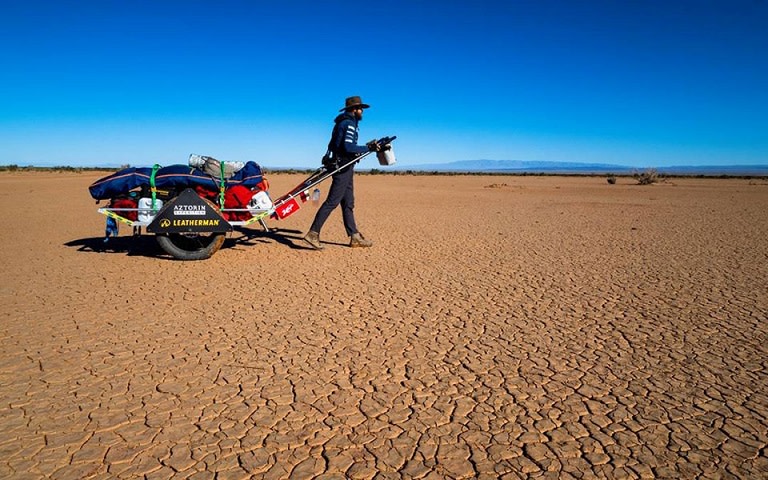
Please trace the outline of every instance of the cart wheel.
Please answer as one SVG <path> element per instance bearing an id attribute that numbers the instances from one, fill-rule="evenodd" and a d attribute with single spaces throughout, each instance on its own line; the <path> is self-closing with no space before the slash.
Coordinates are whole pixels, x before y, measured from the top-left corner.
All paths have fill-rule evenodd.
<path id="1" fill-rule="evenodd" d="M 211 257 L 222 245 L 225 239 L 225 233 L 189 233 L 187 234 L 175 233 L 169 234 L 157 234 L 157 240 L 161 248 L 167 253 L 177 259 L 182 260 L 202 260 Z"/>

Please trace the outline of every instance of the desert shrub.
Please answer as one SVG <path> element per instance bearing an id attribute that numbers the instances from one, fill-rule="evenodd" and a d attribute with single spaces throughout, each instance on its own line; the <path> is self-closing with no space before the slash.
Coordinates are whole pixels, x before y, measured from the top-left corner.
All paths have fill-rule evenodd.
<path id="1" fill-rule="evenodd" d="M 69 172 L 82 173 L 82 168 L 64 165 L 65 166 L 55 166 L 50 169 L 54 171 L 61 173 L 65 172 Z"/>
<path id="2" fill-rule="evenodd" d="M 608 176 L 607 179 L 607 183 L 612 185 L 616 183 L 616 177 L 614 176 Z"/>
<path id="3" fill-rule="evenodd" d="M 659 175 L 656 169 L 646 169 L 646 170 L 642 172 L 634 172 L 633 176 L 639 185 L 650 185 L 659 181 Z"/>

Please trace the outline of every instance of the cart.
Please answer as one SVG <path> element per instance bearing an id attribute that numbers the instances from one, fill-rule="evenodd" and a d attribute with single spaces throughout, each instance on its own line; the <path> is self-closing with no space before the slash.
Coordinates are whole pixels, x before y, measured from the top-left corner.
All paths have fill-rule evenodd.
<path id="1" fill-rule="evenodd" d="M 164 189 L 155 184 L 155 174 L 160 166 L 153 167 L 151 174 L 142 176 L 149 181 L 135 181 L 126 185 L 127 191 L 118 198 L 111 198 L 109 206 L 96 210 L 107 217 L 106 242 L 118 231 L 118 223 L 132 227 L 134 237 L 145 233 L 154 234 L 160 247 L 169 255 L 178 260 L 201 260 L 209 258 L 221 248 L 227 234 L 233 231 L 235 227 L 244 227 L 259 223 L 268 233 L 267 218 L 279 220 L 286 218 L 299 210 L 300 205 L 319 193 L 312 190 L 336 173 L 360 161 L 372 152 L 366 152 L 340 164 L 323 165 L 292 190 L 273 200 L 269 194 L 267 181 L 260 179 L 256 187 L 244 180 L 236 185 L 249 195 L 248 204 L 234 209 L 227 206 L 227 180 L 225 176 L 225 164 L 221 161 L 221 175 L 217 178 L 197 172 L 194 178 L 208 183 L 215 182 L 219 193 L 214 197 L 202 194 L 199 187 L 174 188 Z M 391 144 L 397 137 L 391 136 L 378 140 L 377 158 L 382 166 L 396 163 Z M 94 183 L 90 188 L 94 196 L 93 186 L 106 179 L 121 176 L 119 172 Z"/>

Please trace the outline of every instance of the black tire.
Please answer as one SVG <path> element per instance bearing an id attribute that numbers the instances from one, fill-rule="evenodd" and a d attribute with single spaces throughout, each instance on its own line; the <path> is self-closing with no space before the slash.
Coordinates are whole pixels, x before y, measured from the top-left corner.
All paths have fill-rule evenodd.
<path id="1" fill-rule="evenodd" d="M 157 240 L 161 248 L 170 255 L 179 260 L 202 260 L 210 258 L 223 245 L 225 238 L 225 233 L 192 233 L 186 234 L 172 233 L 168 234 L 157 235 Z"/>

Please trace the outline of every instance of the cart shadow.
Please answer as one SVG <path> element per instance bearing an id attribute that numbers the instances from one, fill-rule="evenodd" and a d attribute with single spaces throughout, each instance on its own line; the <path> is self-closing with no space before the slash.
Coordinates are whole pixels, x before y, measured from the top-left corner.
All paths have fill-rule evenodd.
<path id="1" fill-rule="evenodd" d="M 65 243 L 64 246 L 76 248 L 78 252 L 93 253 L 104 253 L 125 254 L 129 256 L 140 256 L 158 258 L 168 258 L 167 253 L 163 251 L 153 235 L 125 235 L 127 236 L 110 237 L 106 242 L 104 237 L 94 237 L 77 239 Z M 234 248 L 241 246 L 253 246 L 275 242 L 293 249 L 312 249 L 303 243 L 303 232 L 296 230 L 271 228 L 270 231 L 248 229 L 235 227 L 233 234 L 227 236 L 221 248 L 223 249 Z"/>
<path id="2" fill-rule="evenodd" d="M 110 237 L 106 242 L 104 237 L 96 237 L 77 239 L 63 244 L 68 247 L 76 247 L 78 252 L 95 253 L 112 253 L 125 254 L 129 256 L 162 257 L 166 254 L 162 250 L 153 236 L 127 236 Z"/>

